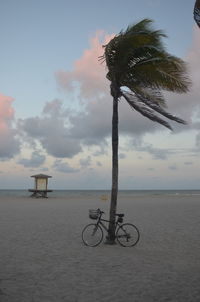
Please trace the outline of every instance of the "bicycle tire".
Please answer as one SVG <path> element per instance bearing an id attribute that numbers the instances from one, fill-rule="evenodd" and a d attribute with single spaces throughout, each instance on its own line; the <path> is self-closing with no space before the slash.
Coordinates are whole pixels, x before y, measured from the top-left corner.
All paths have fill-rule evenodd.
<path id="1" fill-rule="evenodd" d="M 130 223 L 125 223 L 118 227 L 116 234 L 116 238 L 119 244 L 124 247 L 130 247 L 135 246 L 138 242 L 140 238 L 140 234 L 138 228 L 134 225 Z"/>
<path id="2" fill-rule="evenodd" d="M 103 238 L 103 232 L 102 228 L 98 225 L 94 223 L 92 223 L 85 226 L 82 232 L 82 237 L 83 243 L 87 246 L 94 247 L 98 245 L 102 242 Z"/>

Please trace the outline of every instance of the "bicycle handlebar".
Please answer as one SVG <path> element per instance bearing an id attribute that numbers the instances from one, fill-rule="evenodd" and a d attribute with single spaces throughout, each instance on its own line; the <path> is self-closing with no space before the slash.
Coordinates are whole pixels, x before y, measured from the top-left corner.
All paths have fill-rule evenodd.
<path id="1" fill-rule="evenodd" d="M 101 214 L 105 214 L 105 212 L 100 210 L 98 207 L 97 211 Z M 124 214 L 115 214 L 115 216 L 122 217 L 120 218 L 124 217 Z"/>
<path id="2" fill-rule="evenodd" d="M 105 214 L 105 212 L 100 210 L 98 207 L 97 211 L 101 214 Z"/>

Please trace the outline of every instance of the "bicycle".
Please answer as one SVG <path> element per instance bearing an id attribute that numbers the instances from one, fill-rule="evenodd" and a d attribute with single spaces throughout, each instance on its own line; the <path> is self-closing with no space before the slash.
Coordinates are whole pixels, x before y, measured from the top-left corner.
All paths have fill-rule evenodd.
<path id="1" fill-rule="evenodd" d="M 108 234 L 108 230 L 107 226 L 102 222 L 106 222 L 109 223 L 110 221 L 102 218 L 102 215 L 105 214 L 104 212 L 99 209 L 95 210 L 89 210 L 89 218 L 93 220 L 97 220 L 97 222 L 95 223 L 91 223 L 85 226 L 82 232 L 82 238 L 83 242 L 86 246 L 95 247 L 99 245 L 102 241 L 104 237 L 104 235 L 103 228 Z M 135 246 L 138 242 L 140 238 L 140 234 L 138 228 L 134 225 L 130 223 L 123 223 L 123 220 L 124 214 L 116 214 L 117 218 L 116 222 L 115 223 L 115 237 L 117 241 L 121 246 L 126 247 L 130 247 Z"/>

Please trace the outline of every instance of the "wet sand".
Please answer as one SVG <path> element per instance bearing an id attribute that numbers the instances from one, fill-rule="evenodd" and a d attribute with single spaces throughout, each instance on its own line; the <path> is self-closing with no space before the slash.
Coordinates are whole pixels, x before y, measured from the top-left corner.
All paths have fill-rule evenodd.
<path id="1" fill-rule="evenodd" d="M 62 198 L 34 199 L 27 197 L 0 197 L 0 302 L 92 302 L 96 301 L 103 302 L 159 302 L 163 301 L 184 302 L 200 302 L 200 203 L 199 196 L 127 196 L 120 194 L 119 199 L 118 212 L 125 212 L 125 220 L 136 224 L 140 231 L 141 235 L 140 241 L 137 246 L 130 248 L 124 248 L 118 245 L 112 246 L 102 244 L 94 248 L 85 247 L 81 240 L 81 230 L 87 223 L 91 222 L 88 217 L 88 209 L 99 207 L 108 213 L 109 202 L 100 200 L 98 195 L 95 201 L 92 196 L 86 195 L 78 197 Z"/>

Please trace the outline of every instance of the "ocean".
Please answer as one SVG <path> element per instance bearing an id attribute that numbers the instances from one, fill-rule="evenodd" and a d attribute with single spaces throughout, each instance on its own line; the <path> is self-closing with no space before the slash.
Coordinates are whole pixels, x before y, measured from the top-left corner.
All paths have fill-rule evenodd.
<path id="1" fill-rule="evenodd" d="M 119 194 L 118 192 L 119 197 L 129 197 L 134 196 L 132 197 L 141 196 L 139 197 L 146 196 L 176 196 L 174 195 L 183 196 L 191 196 L 200 195 L 200 190 L 119 190 Z M 85 199 L 85 197 L 89 196 L 90 197 L 95 196 L 93 197 L 100 196 L 98 197 L 104 196 L 108 198 L 110 197 L 110 190 L 53 190 L 53 192 L 49 193 L 48 192 L 48 197 L 51 198 L 67 198 L 71 197 L 75 198 L 76 197 L 80 198 L 82 195 Z M 31 193 L 26 190 L 19 190 L 3 189 L 1 190 L 0 191 L 0 198 L 3 197 L 27 197 L 31 195 Z"/>

